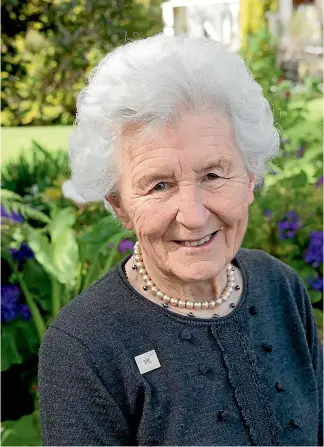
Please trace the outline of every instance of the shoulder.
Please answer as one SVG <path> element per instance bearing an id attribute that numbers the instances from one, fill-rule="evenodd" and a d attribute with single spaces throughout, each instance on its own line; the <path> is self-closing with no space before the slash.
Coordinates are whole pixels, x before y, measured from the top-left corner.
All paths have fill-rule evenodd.
<path id="1" fill-rule="evenodd" d="M 250 274 L 257 273 L 262 273 L 266 277 L 275 275 L 276 278 L 285 278 L 290 281 L 299 283 L 301 281 L 299 275 L 294 269 L 277 258 L 267 253 L 262 250 L 241 248 L 237 255 L 238 260 L 247 268 Z"/>
<path id="2" fill-rule="evenodd" d="M 297 272 L 291 267 L 285 263 L 271 255 L 261 250 L 255 249 L 249 249 L 241 248 L 237 254 L 237 258 L 249 280 L 252 288 L 259 289 L 261 284 L 263 289 L 271 298 L 275 303 L 277 297 L 278 302 L 285 302 L 298 309 L 299 316 L 304 320 L 307 308 L 311 308 L 311 303 L 305 285 Z"/>
<path id="3" fill-rule="evenodd" d="M 85 290 L 71 300 L 69 304 L 63 307 L 50 324 L 49 328 L 53 327 L 73 337 L 88 346 L 89 341 L 92 344 L 104 339 L 109 342 L 116 331 L 114 329 L 122 324 L 119 316 L 126 310 L 121 302 L 123 294 L 127 293 L 122 279 L 118 271 L 118 264 L 111 270 Z M 54 332 L 59 336 L 58 330 Z"/>

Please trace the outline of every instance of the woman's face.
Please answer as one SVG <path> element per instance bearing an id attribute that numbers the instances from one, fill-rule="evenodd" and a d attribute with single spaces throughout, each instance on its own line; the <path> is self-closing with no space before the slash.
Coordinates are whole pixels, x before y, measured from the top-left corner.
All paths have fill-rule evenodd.
<path id="1" fill-rule="evenodd" d="M 140 141 L 130 137 L 123 139 L 121 153 L 123 168 L 119 184 L 119 193 L 120 199 L 117 205 L 107 198 L 125 225 L 130 230 L 135 229 L 142 251 L 145 263 L 148 268 L 148 262 L 165 275 L 180 278 L 184 281 L 200 281 L 209 279 L 220 273 L 227 263 L 231 261 L 240 247 L 246 230 L 248 218 L 248 206 L 253 202 L 254 176 L 250 177 L 245 168 L 243 158 L 236 148 L 234 137 L 228 120 L 225 116 L 186 114 L 176 126 L 164 128 L 162 138 L 154 140 L 146 137 Z M 216 232 L 211 240 L 200 247 L 189 247 L 183 242 L 200 240 Z"/>

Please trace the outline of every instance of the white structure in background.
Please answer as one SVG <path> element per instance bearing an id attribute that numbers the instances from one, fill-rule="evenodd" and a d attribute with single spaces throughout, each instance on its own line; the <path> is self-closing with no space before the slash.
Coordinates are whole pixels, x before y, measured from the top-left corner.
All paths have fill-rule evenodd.
<path id="1" fill-rule="evenodd" d="M 168 35 L 179 35 L 184 34 L 195 37 L 207 36 L 215 40 L 220 41 L 232 51 L 237 51 L 239 47 L 239 12 L 240 0 L 169 0 L 161 3 L 164 25 L 164 33 Z"/>

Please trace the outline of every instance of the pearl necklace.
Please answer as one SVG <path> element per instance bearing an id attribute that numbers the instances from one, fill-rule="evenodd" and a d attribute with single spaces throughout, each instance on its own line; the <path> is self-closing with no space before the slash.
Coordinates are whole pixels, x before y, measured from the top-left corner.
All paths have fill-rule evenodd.
<path id="1" fill-rule="evenodd" d="M 225 288 L 220 297 L 215 300 L 203 301 L 202 302 L 172 298 L 167 295 L 157 287 L 147 273 L 143 260 L 143 259 L 139 243 L 137 240 L 134 247 L 134 259 L 133 270 L 137 270 L 142 276 L 144 282 L 143 291 L 149 291 L 154 295 L 160 298 L 164 307 L 168 307 L 169 304 L 176 307 L 192 309 L 212 309 L 221 304 L 229 299 L 235 286 L 235 290 L 239 290 L 241 286 L 235 284 L 235 280 L 234 269 L 230 263 L 226 266 L 227 274 L 227 283 Z M 195 316 L 191 311 L 187 316 Z M 218 313 L 212 316 L 219 317 Z M 230 307 L 234 307 L 233 302 Z"/>

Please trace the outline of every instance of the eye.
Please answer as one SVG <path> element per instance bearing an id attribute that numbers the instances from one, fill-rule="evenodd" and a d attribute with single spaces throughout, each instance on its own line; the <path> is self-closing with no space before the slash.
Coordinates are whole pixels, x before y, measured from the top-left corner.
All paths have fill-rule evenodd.
<path id="1" fill-rule="evenodd" d="M 208 180 L 212 180 L 220 178 L 217 174 L 214 173 L 211 173 L 207 174 L 207 176 Z"/>
<path id="2" fill-rule="evenodd" d="M 162 186 L 165 185 L 163 186 L 167 185 L 167 182 L 160 182 L 153 187 L 153 191 L 162 191 L 166 188 Z"/>

